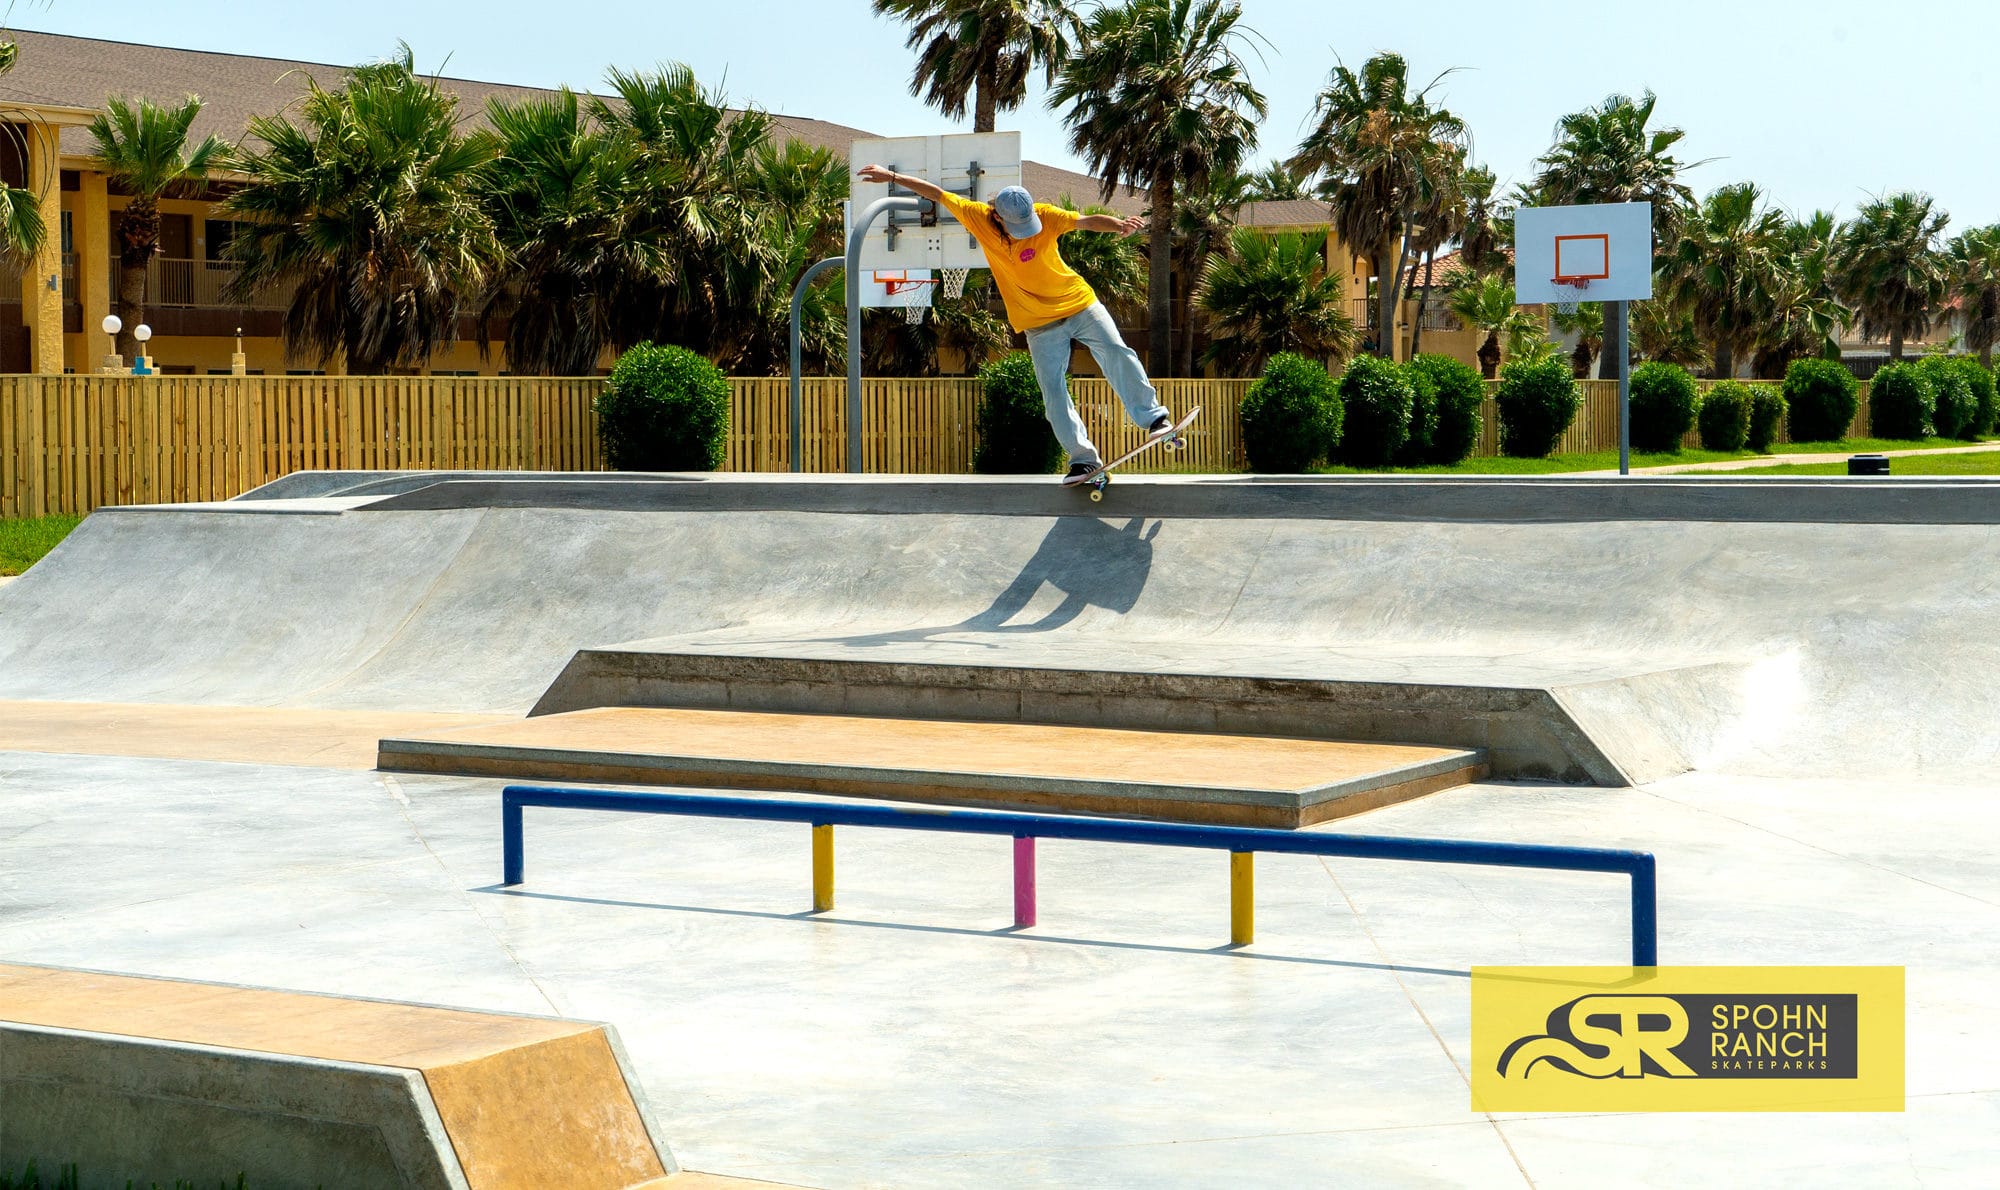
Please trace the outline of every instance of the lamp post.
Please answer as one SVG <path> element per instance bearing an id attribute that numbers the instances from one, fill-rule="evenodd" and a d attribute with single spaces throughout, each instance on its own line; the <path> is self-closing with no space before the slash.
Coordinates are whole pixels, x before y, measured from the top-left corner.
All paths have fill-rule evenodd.
<path id="1" fill-rule="evenodd" d="M 152 336 L 150 327 L 142 323 L 135 328 L 133 334 L 139 345 L 139 353 L 135 358 L 132 375 L 155 375 L 152 359 L 146 346 Z"/>
<path id="2" fill-rule="evenodd" d="M 115 351 L 116 337 L 123 325 L 121 319 L 116 315 L 108 315 L 102 320 L 101 327 L 105 334 L 113 338 L 114 352 L 104 357 L 100 369 L 101 374 L 116 375 L 128 374 L 123 358 Z"/>

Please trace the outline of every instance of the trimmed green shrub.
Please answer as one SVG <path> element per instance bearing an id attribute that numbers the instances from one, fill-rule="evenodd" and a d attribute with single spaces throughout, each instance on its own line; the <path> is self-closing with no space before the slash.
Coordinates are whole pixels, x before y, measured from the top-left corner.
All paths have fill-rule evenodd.
<path id="1" fill-rule="evenodd" d="M 1364 355 L 1353 360 L 1339 381 L 1338 392 L 1344 407 L 1344 425 L 1336 445 L 1336 455 L 1343 464 L 1356 467 L 1380 467 L 1390 465 L 1408 437 L 1415 398 L 1410 384 L 1399 365 L 1376 356 Z"/>
<path id="2" fill-rule="evenodd" d="M 1966 381 L 1974 401 L 1974 415 L 1962 436 L 1969 440 L 1976 440 L 1993 434 L 2000 419 L 2000 397 L 1996 397 L 1996 386 L 1993 374 L 1973 356 L 1952 356 L 1950 361 Z"/>
<path id="3" fill-rule="evenodd" d="M 1790 364 L 1782 385 L 1787 409 L 1789 439 L 1794 443 L 1813 442 L 1838 442 L 1847 439 L 1857 409 L 1856 382 L 1851 372 L 1840 362 L 1822 359 L 1799 359 Z"/>
<path id="4" fill-rule="evenodd" d="M 1750 413 L 1748 434 L 1745 445 L 1750 450 L 1759 454 L 1769 454 L 1786 414 L 1786 401 L 1777 387 L 1766 384 L 1746 385 L 1750 393 Z"/>
<path id="5" fill-rule="evenodd" d="M 1697 415 L 1700 441 L 1705 450 L 1723 452 L 1741 451 L 1749 435 L 1752 413 L 1752 394 L 1746 386 L 1733 380 L 1725 380 L 1714 385 L 1702 396 Z"/>
<path id="6" fill-rule="evenodd" d="M 1630 375 L 1630 437 L 1633 450 L 1654 453 L 1679 451 L 1689 430 L 1694 426 L 1699 395 L 1695 382 L 1686 369 L 1671 363 L 1652 361 L 1639 365 Z"/>
<path id="7" fill-rule="evenodd" d="M 1398 370 L 1411 389 L 1412 401 L 1407 435 L 1394 460 L 1398 467 L 1420 466 L 1428 461 L 1437 425 L 1437 390 L 1435 380 L 1429 373 L 1404 364 Z"/>
<path id="8" fill-rule="evenodd" d="M 645 343 L 632 347 L 619 357 L 606 385 L 594 401 L 606 460 L 613 469 L 627 471 L 714 471 L 724 462 L 731 390 L 723 373 L 711 362 L 686 348 Z"/>
<path id="9" fill-rule="evenodd" d="M 1915 365 L 1931 383 L 1934 395 L 1933 424 L 1935 434 L 1940 437 L 1964 439 L 1978 437 L 1971 430 L 1979 414 L 1978 402 L 1968 377 L 1958 363 L 1966 357 L 1927 355 Z"/>
<path id="10" fill-rule="evenodd" d="M 1452 357 L 1433 354 L 1419 354 L 1405 366 L 1414 387 L 1419 374 L 1429 383 L 1434 394 L 1434 423 L 1428 452 L 1423 461 L 1435 465 L 1455 464 L 1470 456 L 1479 441 L 1481 429 L 1480 413 L 1486 394 L 1486 385 L 1478 370 Z"/>
<path id="11" fill-rule="evenodd" d="M 1872 381 L 1869 428 L 1872 435 L 1879 438 L 1914 440 L 1931 437 L 1934 431 L 1933 419 L 1937 396 L 1931 377 L 1924 369 L 1910 363 L 1891 363 L 1877 372 Z"/>
<path id="12" fill-rule="evenodd" d="M 1570 425 L 1582 403 L 1581 392 L 1574 378 L 1570 360 L 1556 355 L 1540 360 L 1510 363 L 1500 370 L 1500 383 L 1496 398 L 1500 421 L 1500 443 L 1503 454 L 1521 458 L 1548 457 Z"/>
<path id="13" fill-rule="evenodd" d="M 1030 355 L 1016 351 L 980 368 L 982 391 L 976 414 L 977 442 L 974 455 L 974 470 L 983 474 L 1046 474 L 1057 470 L 1065 452 L 1047 421 L 1042 395 Z"/>
<path id="14" fill-rule="evenodd" d="M 1272 473 L 1300 473 L 1325 460 L 1342 432 L 1343 406 L 1334 381 L 1323 365 L 1296 353 L 1284 352 L 1271 358 L 1261 378 L 1245 393 L 1240 412 L 1245 451 L 1253 471 Z"/>

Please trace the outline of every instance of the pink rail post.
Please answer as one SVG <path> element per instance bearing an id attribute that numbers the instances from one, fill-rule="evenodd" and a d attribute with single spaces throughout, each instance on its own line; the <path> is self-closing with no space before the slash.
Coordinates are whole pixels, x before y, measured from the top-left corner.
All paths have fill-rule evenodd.
<path id="1" fill-rule="evenodd" d="M 1035 926 L 1037 917 L 1036 899 L 1035 839 L 1029 836 L 1016 836 L 1013 841 L 1014 881 L 1014 924 L 1017 929 Z"/>

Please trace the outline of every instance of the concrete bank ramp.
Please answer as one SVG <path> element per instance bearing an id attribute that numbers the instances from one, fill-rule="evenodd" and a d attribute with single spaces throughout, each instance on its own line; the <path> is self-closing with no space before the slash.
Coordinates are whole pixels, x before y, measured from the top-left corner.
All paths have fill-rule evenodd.
<path id="1" fill-rule="evenodd" d="M 824 690 L 904 692 L 877 712 L 928 713 L 908 693 L 928 691 L 933 713 L 981 716 L 978 697 L 1030 720 L 1059 693 L 1096 700 L 1072 711 L 1129 727 L 1166 712 L 1138 696 L 1181 688 L 1220 731 L 1294 714 L 1283 731 L 1489 748 L 1496 773 L 1609 782 L 1650 779 L 1688 766 L 1797 774 L 1947 772 L 1991 766 L 2000 742 L 1986 725 L 2000 629 L 2000 486 L 1976 481 L 1128 479 L 1094 506 L 1042 479 L 543 476 L 315 473 L 224 504 L 102 510 L 0 598 L 0 698 L 519 712 L 615 703 L 729 705 L 730 685 L 785 685 L 817 707 L 786 667 L 815 666 Z M 1423 737 L 1506 719 L 1539 734 L 1504 764 L 1508 740 Z"/>

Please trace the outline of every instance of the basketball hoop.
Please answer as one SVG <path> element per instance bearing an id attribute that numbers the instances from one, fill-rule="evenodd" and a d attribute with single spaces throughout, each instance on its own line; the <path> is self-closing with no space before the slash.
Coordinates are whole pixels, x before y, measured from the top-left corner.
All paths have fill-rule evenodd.
<path id="1" fill-rule="evenodd" d="M 942 269 L 943 293 L 946 298 L 954 300 L 961 298 L 970 272 L 968 268 L 947 268 Z"/>
<path id="2" fill-rule="evenodd" d="M 906 324 L 913 326 L 922 325 L 928 306 L 913 303 L 902 307 Z"/>
<path id="3" fill-rule="evenodd" d="M 1574 296 L 1556 301 L 1555 306 L 1557 312 L 1563 315 L 1572 315 L 1576 313 L 1589 286 L 1590 279 L 1585 277 L 1559 277 L 1552 278 L 1552 284 L 1562 287 L 1568 287 Z"/>

